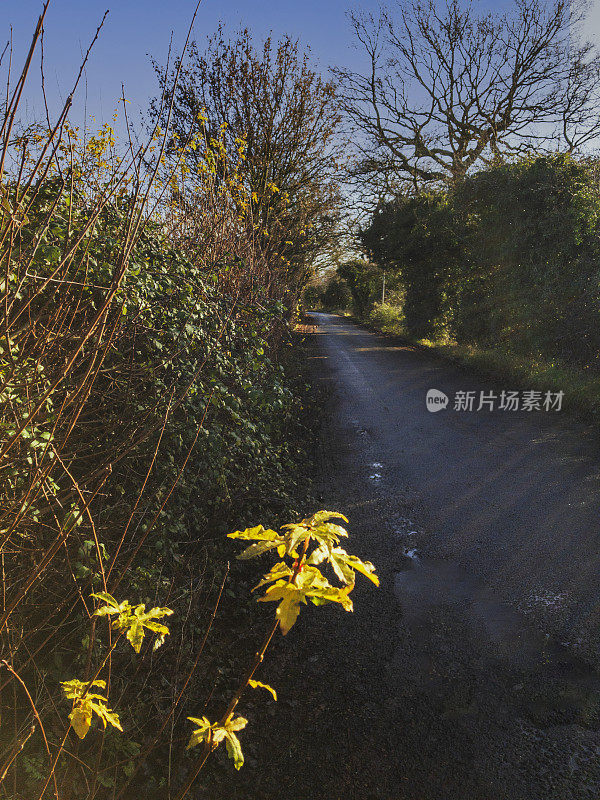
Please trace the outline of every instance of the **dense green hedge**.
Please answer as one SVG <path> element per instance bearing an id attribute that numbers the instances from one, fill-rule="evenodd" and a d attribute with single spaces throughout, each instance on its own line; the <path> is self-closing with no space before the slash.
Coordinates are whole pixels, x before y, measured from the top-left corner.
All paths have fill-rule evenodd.
<path id="1" fill-rule="evenodd" d="M 59 683 L 97 667 L 108 654 L 106 638 L 95 634 L 86 604 L 92 591 L 106 587 L 134 603 L 167 605 L 175 611 L 171 626 L 173 647 L 166 646 L 137 663 L 130 648 L 119 646 L 111 657 L 111 692 L 129 726 L 125 738 L 111 729 L 103 740 L 95 729 L 78 752 L 78 763 L 121 765 L 98 775 L 106 797 L 129 776 L 135 755 L 154 738 L 158 720 L 164 720 L 198 652 L 229 554 L 224 534 L 258 520 L 283 521 L 306 501 L 307 475 L 301 464 L 311 440 L 306 424 L 304 372 L 293 352 L 286 308 L 257 291 L 251 299 L 222 288 L 216 268 L 193 262 L 170 241 L 160 220 L 146 222 L 133 248 L 124 277 L 99 333 L 84 340 L 87 322 L 101 306 L 111 284 L 128 218 L 129 198 L 116 199 L 105 207 L 81 245 L 82 252 L 65 281 L 50 280 L 42 292 L 36 289 L 43 278 L 53 275 L 68 242 L 84 231 L 91 211 L 87 199 L 50 180 L 39 193 L 17 238 L 8 279 L 16 311 L 24 320 L 10 340 L 0 334 L 1 424 L 3 434 L 12 435 L 28 409 L 40 403 L 40 411 L 14 448 L 0 491 L 5 516 L 17 520 L 11 548 L 5 552 L 5 567 L 14 584 L 24 583 L 58 536 L 51 522 L 70 533 L 11 617 L 12 630 L 29 632 L 16 637 L 11 656 L 19 673 L 34 681 L 37 669 L 30 666 L 31 651 L 38 653 L 51 702 L 47 725 L 59 732 L 69 713 Z M 193 714 L 201 697 L 216 696 L 239 668 L 228 655 L 226 638 L 209 647 L 182 703 Z M 24 793 L 37 798 L 48 768 L 41 738 L 32 740 L 22 759 Z M 247 625 L 247 603 L 226 604 L 236 585 L 233 565 L 221 609 L 230 628 L 242 614 Z M 165 750 L 156 750 L 146 776 L 138 775 L 147 791 L 164 768 Z M 72 796 L 87 796 L 86 782 L 79 773 L 67 775 Z M 35 281 L 18 280 L 16 258 L 30 258 Z M 70 354 L 83 339 L 85 345 L 71 372 L 63 371 Z M 78 509 L 91 496 L 90 513 L 83 516 Z M 22 704 L 13 713 L 26 714 L 29 708 Z M 45 405 L 41 400 L 57 378 Z M 17 514 L 28 501 L 27 514 Z"/>
<path id="2" fill-rule="evenodd" d="M 505 351 L 585 366 L 596 366 L 600 344 L 600 197 L 596 164 L 559 155 L 525 160 L 490 168 L 468 178 L 452 192 L 396 199 L 380 206 L 363 235 L 363 244 L 373 262 L 399 275 L 406 292 L 404 314 L 407 333 L 420 337 L 445 336 L 458 342 L 500 348 Z"/>

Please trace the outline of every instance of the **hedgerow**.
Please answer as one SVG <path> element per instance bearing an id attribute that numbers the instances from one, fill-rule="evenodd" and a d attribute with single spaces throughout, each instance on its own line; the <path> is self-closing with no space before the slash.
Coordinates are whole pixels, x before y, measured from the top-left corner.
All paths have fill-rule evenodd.
<path id="1" fill-rule="evenodd" d="M 600 348 L 600 262 L 600 191 L 596 161 L 557 155 L 531 158 L 487 168 L 465 179 L 449 192 L 396 199 L 380 206 L 363 235 L 363 243 L 374 263 L 395 275 L 404 287 L 405 297 L 402 309 L 407 333 L 416 338 L 444 339 L 522 356 L 584 368 L 597 367 Z"/>
<path id="2" fill-rule="evenodd" d="M 248 582 L 230 563 L 224 534 L 261 516 L 275 525 L 298 515 L 298 505 L 307 501 L 310 400 L 301 359 L 293 355 L 291 317 L 308 268 L 302 245 L 282 263 L 260 245 L 268 237 L 255 213 L 257 188 L 239 171 L 247 150 L 242 136 L 230 153 L 223 144 L 224 129 L 208 132 L 201 114 L 185 142 L 170 129 L 175 85 L 164 87 L 157 119 L 141 146 L 130 137 L 120 149 L 112 128 L 106 125 L 90 137 L 68 123 L 71 93 L 56 121 L 16 130 L 17 111 L 31 61 L 29 57 L 5 108 L 0 138 L 0 544 L 1 568 L 0 682 L 2 694 L 0 782 L 12 798 L 81 797 L 115 798 L 179 791 L 192 767 L 184 749 L 190 733 L 185 717 L 221 700 L 239 683 L 240 647 L 258 622 L 246 598 Z M 226 718 L 204 740 L 236 742 L 237 721 Z M 33 38 L 31 56 L 41 35 L 46 3 Z M 194 174 L 185 154 L 194 150 Z"/>

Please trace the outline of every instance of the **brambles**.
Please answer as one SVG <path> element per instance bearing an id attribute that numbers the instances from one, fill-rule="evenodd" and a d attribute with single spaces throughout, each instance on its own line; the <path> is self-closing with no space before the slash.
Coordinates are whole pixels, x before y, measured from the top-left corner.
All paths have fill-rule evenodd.
<path id="1" fill-rule="evenodd" d="M 0 123 L 0 499 L 2 695 L 4 790 L 16 796 L 122 797 L 136 776 L 148 791 L 174 785 L 170 766 L 188 698 L 202 696 L 210 679 L 204 669 L 212 623 L 223 603 L 232 615 L 248 613 L 232 602 L 218 542 L 234 523 L 261 512 L 277 519 L 296 508 L 302 456 L 300 393 L 282 362 L 289 340 L 288 277 L 271 282 L 272 266 L 256 243 L 263 235 L 252 209 L 256 202 L 239 176 L 246 146 L 240 139 L 235 152 L 226 150 L 223 132 L 198 129 L 191 141 L 175 141 L 166 86 L 160 125 L 153 126 L 145 143 L 119 141 L 110 125 L 87 138 L 68 122 L 70 99 L 54 121 L 15 130 L 19 100 L 31 63 L 28 59 Z M 161 647 L 169 631 L 163 620 L 173 612 L 177 627 L 169 647 Z M 264 188 L 272 201 L 282 193 L 272 179 Z M 32 54 L 41 39 L 42 19 L 32 41 Z M 195 152 L 196 173 L 189 172 L 189 152 Z M 120 721 L 135 720 L 135 741 L 128 726 Z M 65 697 L 71 704 L 69 720 L 64 712 Z M 220 675 L 219 693 L 228 688 Z M 76 734 L 76 748 L 65 745 Z"/>

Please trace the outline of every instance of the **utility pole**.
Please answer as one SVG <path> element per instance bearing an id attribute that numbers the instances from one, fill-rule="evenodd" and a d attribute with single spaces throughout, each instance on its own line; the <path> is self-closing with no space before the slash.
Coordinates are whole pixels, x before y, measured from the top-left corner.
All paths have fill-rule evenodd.
<path id="1" fill-rule="evenodd" d="M 381 303 L 383 304 L 385 301 L 385 284 L 386 274 L 384 270 L 383 275 L 382 292 L 382 296 Z"/>

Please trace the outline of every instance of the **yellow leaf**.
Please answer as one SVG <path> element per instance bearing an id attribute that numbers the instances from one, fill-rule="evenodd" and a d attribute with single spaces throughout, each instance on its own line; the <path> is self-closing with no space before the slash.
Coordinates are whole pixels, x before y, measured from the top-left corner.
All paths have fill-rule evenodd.
<path id="1" fill-rule="evenodd" d="M 261 524 L 252 528 L 248 528 L 243 531 L 236 531 L 227 535 L 230 538 L 244 539 L 262 541 L 276 541 L 281 539 L 280 535 L 275 531 L 270 529 L 265 529 Z"/>
<path id="2" fill-rule="evenodd" d="M 259 602 L 281 601 L 276 611 L 276 615 L 279 620 L 282 635 L 286 635 L 294 624 L 299 614 L 300 608 L 300 603 L 306 604 L 305 592 L 296 588 L 293 584 L 288 584 L 282 581 L 279 581 L 270 587 L 262 598 L 258 598 Z"/>
<path id="3" fill-rule="evenodd" d="M 131 644 L 136 653 L 139 653 L 143 642 L 144 636 L 143 626 L 138 619 L 134 618 L 131 623 L 126 635 L 128 640 Z"/>
<path id="4" fill-rule="evenodd" d="M 73 728 L 80 739 L 84 739 L 91 725 L 92 711 L 90 704 L 85 703 L 74 708 L 69 716 Z"/>
<path id="5" fill-rule="evenodd" d="M 259 681 L 254 680 L 250 679 L 248 683 L 251 688 L 262 688 L 271 693 L 275 701 L 277 701 L 277 695 L 276 691 L 270 686 Z"/>

